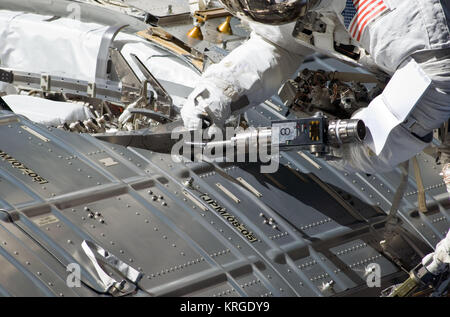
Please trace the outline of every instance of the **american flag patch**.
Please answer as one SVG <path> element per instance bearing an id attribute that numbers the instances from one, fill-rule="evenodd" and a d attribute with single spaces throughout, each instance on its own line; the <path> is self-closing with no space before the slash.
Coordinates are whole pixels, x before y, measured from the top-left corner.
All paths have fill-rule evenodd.
<path id="1" fill-rule="evenodd" d="M 344 18 L 344 23 L 351 36 L 359 42 L 365 29 L 368 24 L 379 16 L 389 8 L 386 5 L 383 0 L 346 0 L 346 4 L 345 8 L 341 14 Z"/>

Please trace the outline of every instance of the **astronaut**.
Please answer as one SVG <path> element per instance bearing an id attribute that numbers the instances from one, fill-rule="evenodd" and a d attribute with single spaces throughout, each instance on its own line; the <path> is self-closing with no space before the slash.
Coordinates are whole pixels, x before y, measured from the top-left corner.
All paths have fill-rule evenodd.
<path id="1" fill-rule="evenodd" d="M 336 45 L 354 46 L 359 58 L 357 62 L 371 68 L 375 67 L 392 77 L 382 94 L 374 99 L 368 107 L 357 112 L 353 116 L 364 120 L 368 129 L 368 135 L 363 143 L 342 146 L 337 153 L 342 159 L 331 163 L 337 168 L 351 172 L 380 173 L 392 170 L 400 163 L 409 159 L 424 149 L 432 141 L 432 130 L 438 128 L 450 118 L 450 2 L 446 0 L 309 0 L 220 0 L 230 12 L 248 23 L 252 30 L 250 39 L 234 50 L 219 63 L 209 67 L 181 110 L 181 116 L 187 129 L 201 129 L 201 115 L 206 113 L 215 125 L 221 128 L 232 114 L 242 112 L 249 107 L 256 106 L 276 93 L 278 88 L 297 71 L 306 56 L 316 51 L 334 54 Z M 318 17 L 326 26 L 325 31 L 311 30 L 316 37 L 310 43 L 293 38 L 295 22 L 310 21 L 312 17 Z M 230 105 L 243 98 L 248 101 L 238 109 Z"/>

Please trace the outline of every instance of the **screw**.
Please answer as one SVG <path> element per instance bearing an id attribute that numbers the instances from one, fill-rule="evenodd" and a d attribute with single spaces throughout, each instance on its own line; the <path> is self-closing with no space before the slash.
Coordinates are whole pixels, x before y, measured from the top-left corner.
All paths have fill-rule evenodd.
<path id="1" fill-rule="evenodd" d="M 123 280 L 120 282 L 116 282 L 114 285 L 114 286 L 117 290 L 122 291 L 125 287 L 126 282 L 127 281 Z"/>
<path id="2" fill-rule="evenodd" d="M 194 180 L 192 177 L 190 178 L 184 182 L 184 185 L 187 187 L 191 187 L 194 181 Z"/>

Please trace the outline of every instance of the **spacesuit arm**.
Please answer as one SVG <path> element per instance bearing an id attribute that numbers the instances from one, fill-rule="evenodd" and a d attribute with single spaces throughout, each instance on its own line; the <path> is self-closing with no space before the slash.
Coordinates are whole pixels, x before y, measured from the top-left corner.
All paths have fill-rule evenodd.
<path id="1" fill-rule="evenodd" d="M 249 40 L 234 50 L 219 63 L 211 66 L 205 71 L 195 89 L 189 97 L 186 105 L 182 108 L 181 113 L 186 127 L 190 129 L 198 129 L 201 123 L 197 116 L 208 106 L 208 112 L 213 122 L 220 126 L 231 116 L 232 111 L 230 104 L 243 98 L 248 101 L 239 110 L 257 105 L 274 95 L 283 82 L 291 77 L 298 70 L 306 55 L 311 51 L 305 48 L 298 53 L 294 53 L 278 44 L 283 44 L 286 36 L 286 43 L 291 42 L 287 38 L 287 33 L 277 27 L 262 26 L 262 30 L 252 32 Z M 290 35 L 291 29 L 287 29 Z M 264 32 L 264 37 L 260 34 Z"/>
<path id="2" fill-rule="evenodd" d="M 411 158 L 428 146 L 432 138 L 431 132 L 439 126 L 450 117 L 450 109 L 448 105 L 450 101 L 450 50 L 436 50 L 417 55 L 406 64 L 404 68 L 397 70 L 396 74 L 400 74 L 405 68 L 411 66 L 415 63 L 423 75 L 429 78 L 429 83 L 422 93 L 419 85 L 413 85 L 415 75 L 405 72 L 406 78 L 398 77 L 400 85 L 393 85 L 393 89 L 387 89 L 366 108 L 356 114 L 359 119 L 363 119 L 368 127 L 368 134 L 364 142 L 360 144 L 348 144 L 335 151 L 334 155 L 344 159 L 329 163 L 336 168 L 350 172 L 363 172 L 371 174 L 387 172 L 392 170 L 399 164 Z M 419 92 L 421 93 L 415 97 L 419 101 L 411 103 L 414 107 L 410 112 L 406 110 L 404 101 L 409 99 Z"/>

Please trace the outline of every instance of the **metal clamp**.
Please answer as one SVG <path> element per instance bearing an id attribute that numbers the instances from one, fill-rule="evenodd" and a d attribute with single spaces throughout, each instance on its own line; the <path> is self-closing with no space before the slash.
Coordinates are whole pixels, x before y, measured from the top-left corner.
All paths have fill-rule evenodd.
<path id="1" fill-rule="evenodd" d="M 143 274 L 122 261 L 114 255 L 92 242 L 84 240 L 81 245 L 83 250 L 92 263 L 104 287 L 104 291 L 112 294 L 113 295 L 125 295 L 135 290 L 126 289 L 126 281 L 118 282 L 107 273 L 104 270 L 100 264 L 108 265 L 127 279 L 127 280 L 136 285 L 142 277 Z"/>
<path id="2" fill-rule="evenodd" d="M 110 59 L 110 49 L 115 38 L 120 31 L 129 25 L 115 25 L 108 28 L 103 35 L 101 42 L 99 51 L 97 59 L 96 69 L 96 73 L 95 77 L 96 79 L 96 83 L 106 82 L 108 79 L 108 66 Z"/>
<path id="3" fill-rule="evenodd" d="M 170 95 L 165 89 L 152 74 L 147 68 L 144 64 L 135 54 L 130 54 L 133 61 L 138 67 L 150 84 L 155 91 L 157 95 L 156 104 L 162 107 L 162 109 L 154 109 L 157 110 L 163 110 L 163 112 L 169 116 L 172 116 L 173 106 L 173 101 Z"/>
<path id="4" fill-rule="evenodd" d="M 42 74 L 40 80 L 40 86 L 42 90 L 42 91 L 47 92 L 51 91 L 50 90 L 51 84 L 51 76 L 47 74 Z"/>

